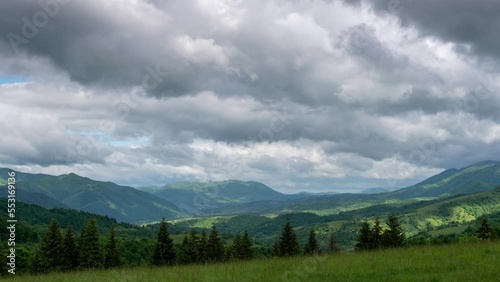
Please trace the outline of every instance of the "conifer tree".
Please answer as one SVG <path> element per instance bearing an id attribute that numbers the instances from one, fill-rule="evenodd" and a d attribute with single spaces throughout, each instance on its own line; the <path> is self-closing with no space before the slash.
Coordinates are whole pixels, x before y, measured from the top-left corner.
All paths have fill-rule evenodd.
<path id="1" fill-rule="evenodd" d="M 367 250 L 371 248 L 371 231 L 370 224 L 365 220 L 362 224 L 360 229 L 359 232 L 357 243 L 355 246 L 355 249 L 360 251 Z"/>
<path id="2" fill-rule="evenodd" d="M 338 246 L 333 232 L 331 232 L 328 240 L 327 249 L 327 253 L 330 254 L 335 253 L 340 251 L 340 249 Z"/>
<path id="3" fill-rule="evenodd" d="M 194 263 L 199 261 L 199 255 L 198 251 L 199 241 L 196 230 L 192 229 L 190 232 L 189 236 L 187 235 L 185 236 L 181 245 L 180 251 L 179 254 L 179 263 L 185 264 L 188 263 Z"/>
<path id="4" fill-rule="evenodd" d="M 106 250 L 104 263 L 104 267 L 107 268 L 112 268 L 121 266 L 122 262 L 121 263 L 121 258 L 118 240 L 116 238 L 115 227 L 116 226 L 112 225 L 110 231 L 107 243 L 106 244 L 105 250 Z"/>
<path id="5" fill-rule="evenodd" d="M 212 229 L 209 236 L 207 243 L 207 252 L 209 260 L 209 261 L 214 262 L 219 262 L 223 260 L 224 258 L 224 247 L 222 243 L 221 239 L 218 235 L 218 232 L 215 226 L 212 226 Z"/>
<path id="6" fill-rule="evenodd" d="M 311 229 L 309 234 L 308 241 L 305 246 L 304 249 L 304 254 L 308 255 L 312 255 L 320 253 L 319 252 L 319 244 L 316 238 L 316 235 L 314 229 Z"/>
<path id="7" fill-rule="evenodd" d="M 157 237 L 157 241 L 154 246 L 151 261 L 152 264 L 158 266 L 167 265 L 171 265 L 175 263 L 176 256 L 173 243 L 173 239 L 171 238 L 169 233 L 168 226 L 164 219 L 162 219 Z"/>
<path id="8" fill-rule="evenodd" d="M 233 245 L 231 247 L 232 258 L 236 259 L 240 259 L 241 247 L 241 237 L 239 233 L 234 237 L 233 241 Z"/>
<path id="9" fill-rule="evenodd" d="M 198 249 L 197 254 L 198 252 L 198 258 L 199 262 L 205 263 L 208 262 L 208 252 L 207 248 L 208 244 L 207 234 L 204 228 L 201 233 L 200 240 L 199 238 L 198 245 Z"/>
<path id="10" fill-rule="evenodd" d="M 58 222 L 54 219 L 52 219 L 48 226 L 44 239 L 41 244 L 39 251 L 38 262 L 39 272 L 48 272 L 61 270 L 63 267 L 63 240 L 60 228 Z"/>
<path id="11" fill-rule="evenodd" d="M 405 243 L 405 234 L 397 217 L 394 213 L 389 214 L 386 224 L 389 228 L 383 231 L 382 238 L 382 245 L 387 248 L 402 247 Z"/>
<path id="12" fill-rule="evenodd" d="M 274 256 L 281 256 L 280 249 L 280 242 L 279 240 L 275 242 L 272 247 L 271 251 L 271 255 Z"/>
<path id="13" fill-rule="evenodd" d="M 191 263 L 191 257 L 190 253 L 189 240 L 188 235 L 185 235 L 182 242 L 179 250 L 178 261 L 180 264 L 184 264 Z"/>
<path id="14" fill-rule="evenodd" d="M 253 256 L 253 252 L 252 247 L 253 243 L 249 235 L 247 230 L 244 230 L 243 235 L 241 238 L 240 243 L 240 247 L 239 254 L 240 252 L 239 258 L 244 260 L 249 259 L 251 259 Z"/>
<path id="15" fill-rule="evenodd" d="M 296 255 L 300 253 L 300 247 L 297 238 L 289 221 L 287 219 L 287 221 L 282 231 L 278 244 L 278 255 L 281 256 L 292 256 Z"/>
<path id="16" fill-rule="evenodd" d="M 373 249 L 377 249 L 381 247 L 381 243 L 382 233 L 383 232 L 379 218 L 376 218 L 373 228 L 371 232 L 371 236 L 370 240 L 371 246 L 370 248 Z"/>
<path id="17" fill-rule="evenodd" d="M 75 237 L 72 230 L 70 226 L 69 225 L 66 229 L 65 234 L 63 240 L 63 254 L 64 266 L 64 270 L 72 270 L 76 269 L 79 265 L 78 253 L 78 249 L 76 243 Z"/>
<path id="18" fill-rule="evenodd" d="M 251 239 L 250 238 L 247 230 L 245 230 L 242 237 L 238 234 L 235 236 L 232 247 L 231 246 L 232 252 L 232 257 L 236 259 L 243 260 L 251 259 L 253 256 L 252 244 L 253 244 Z"/>
<path id="19" fill-rule="evenodd" d="M 81 232 L 78 244 L 79 250 L 79 259 L 81 268 L 100 268 L 102 264 L 102 256 L 100 244 L 99 239 L 99 233 L 97 223 L 95 218 L 91 218 L 86 224 L 83 228 Z"/>
<path id="20" fill-rule="evenodd" d="M 486 216 L 487 215 L 483 215 L 481 219 L 480 225 L 477 229 L 476 231 L 478 238 L 485 240 L 489 239 L 492 237 L 493 229 L 492 229 Z"/>

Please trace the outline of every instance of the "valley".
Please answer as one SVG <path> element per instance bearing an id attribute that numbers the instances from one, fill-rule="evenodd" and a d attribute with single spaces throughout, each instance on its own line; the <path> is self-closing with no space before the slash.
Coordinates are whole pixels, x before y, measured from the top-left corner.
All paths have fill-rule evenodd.
<path id="1" fill-rule="evenodd" d="M 84 212 L 102 215 L 123 223 L 146 226 L 157 223 L 163 217 L 171 223 L 173 234 L 188 233 L 191 228 L 207 229 L 214 225 L 224 234 L 236 234 L 246 228 L 258 244 L 271 245 L 284 222 L 288 220 L 295 226 L 301 243 L 305 241 L 309 229 L 313 228 L 317 231 L 319 239 L 325 241 L 330 232 L 334 232 L 342 249 L 347 250 L 353 248 L 359 223 L 366 219 L 372 221 L 377 217 L 382 218 L 391 213 L 398 214 L 408 236 L 462 233 L 476 224 L 475 220 L 483 214 L 493 215 L 495 219 L 500 212 L 500 168 L 500 162 L 485 161 L 460 169 L 450 169 L 412 186 L 394 191 L 375 194 L 315 194 L 311 193 L 285 194 L 278 192 L 259 182 L 233 180 L 203 183 L 189 182 L 169 184 L 161 187 L 140 187 L 136 189 L 107 182 L 96 181 L 73 174 L 57 176 L 17 172 L 18 200 L 48 209 L 58 208 L 79 210 Z M 6 175 L 7 169 L 0 169 L 0 175 Z M 49 223 L 47 217 L 41 225 Z"/>

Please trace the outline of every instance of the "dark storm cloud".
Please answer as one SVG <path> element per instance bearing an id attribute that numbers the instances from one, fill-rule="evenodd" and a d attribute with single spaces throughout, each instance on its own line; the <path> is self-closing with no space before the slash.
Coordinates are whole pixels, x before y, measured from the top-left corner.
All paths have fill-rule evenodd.
<path id="1" fill-rule="evenodd" d="M 391 116 L 399 115 L 413 111 L 420 111 L 426 114 L 435 114 L 444 111 L 449 111 L 453 110 L 454 99 L 437 97 L 425 89 L 413 88 L 404 93 L 399 99 L 382 101 L 378 102 L 372 109 L 367 110 L 384 115 Z"/>
<path id="2" fill-rule="evenodd" d="M 395 15 L 399 18 L 400 22 L 403 27 L 413 27 L 417 28 L 421 36 L 431 36 L 436 37 L 446 42 L 452 42 L 457 44 L 457 49 L 467 54 L 495 58 L 497 61 L 500 57 L 500 39 L 498 36 L 498 30 L 500 30 L 500 2 L 495 0 L 480 0 L 476 1 L 462 0 L 421 0 L 417 1 L 405 0 L 400 0 L 400 6 L 396 12 L 389 9 L 390 3 L 395 1 L 368 1 L 373 7 L 375 11 L 385 14 L 390 14 Z"/>
<path id="3" fill-rule="evenodd" d="M 301 69 L 294 68 L 293 62 L 296 57 L 308 52 L 314 41 L 291 45 L 285 41 L 295 40 L 294 27 L 289 25 L 304 23 L 312 30 L 318 32 L 318 40 L 327 40 L 328 33 L 309 19 L 298 16 L 285 17 L 294 10 L 283 8 L 283 23 L 277 23 L 275 18 L 259 15 L 239 19 L 239 33 L 230 32 L 231 27 L 225 27 L 215 23 L 210 13 L 223 20 L 227 9 L 236 7 L 220 7 L 216 4 L 200 7 L 189 1 L 180 3 L 164 2 L 151 5 L 142 2 L 138 4 L 90 1 L 71 1 L 63 6 L 54 0 L 49 2 L 58 4 L 57 13 L 47 17 L 47 23 L 38 28 L 36 15 L 45 11 L 38 2 L 25 0 L 19 1 L 10 1 L 0 3 L 0 34 L 8 35 L 1 37 L 4 55 L 11 56 L 48 58 L 55 68 L 67 73 L 73 80 L 87 86 L 124 89 L 134 86 L 143 86 L 152 95 L 166 97 L 187 95 L 206 90 L 213 90 L 219 95 L 250 95 L 259 99 L 280 99 L 286 97 L 305 104 L 316 105 L 334 101 L 334 94 L 341 91 L 340 84 L 334 80 L 314 74 L 314 69 L 306 65 Z M 263 3 L 245 3 L 250 13 L 262 9 Z M 30 26 L 37 30 L 30 35 Z M 321 54 L 317 54 L 317 60 L 321 60 Z"/>
<path id="4" fill-rule="evenodd" d="M 443 83 L 443 79 L 438 75 L 414 62 L 407 56 L 399 54 L 395 52 L 385 45 L 376 37 L 374 28 L 367 24 L 363 23 L 352 27 L 344 31 L 339 38 L 339 44 L 344 51 L 351 56 L 361 61 L 364 67 L 369 70 L 377 73 L 377 77 L 380 82 L 386 84 L 394 84 L 411 82 L 417 84 L 430 84 L 434 85 Z"/>
<path id="5" fill-rule="evenodd" d="M 19 1 L 1 1 L 0 6 L 0 33 L 6 35 L 14 33 L 27 41 L 20 43 L 11 36 L 1 36 L 5 47 L 13 47 L 3 52 L 13 57 L 18 49 L 20 53 L 16 55 L 38 56 L 48 58 L 53 65 L 70 75 L 72 79 L 85 85 L 91 85 L 122 88 L 127 86 L 142 85 L 148 76 L 153 76 L 153 80 L 145 84 L 155 86 L 154 93 L 158 92 L 167 95 L 182 95 L 196 90 L 196 81 L 209 79 L 207 70 L 196 73 L 193 67 L 164 49 L 172 41 L 172 34 L 168 34 L 168 14 L 148 10 L 146 6 L 134 7 L 129 4 L 119 5 L 97 1 L 71 1 L 65 5 L 59 4 L 58 12 L 48 19 L 47 24 L 40 27 L 36 27 L 36 14 L 45 11 L 37 1 L 23 0 Z M 134 14 L 134 8 L 148 15 L 154 18 L 143 21 Z M 155 18 L 164 17 L 165 22 L 155 22 Z M 34 26 L 37 32 L 31 31 L 30 26 Z M 58 1 L 47 1 L 53 3 Z"/>

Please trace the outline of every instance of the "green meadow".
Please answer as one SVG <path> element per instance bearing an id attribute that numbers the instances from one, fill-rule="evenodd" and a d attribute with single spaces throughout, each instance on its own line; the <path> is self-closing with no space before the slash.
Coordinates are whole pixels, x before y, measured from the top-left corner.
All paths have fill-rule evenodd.
<path id="1" fill-rule="evenodd" d="M 177 266 L 154 268 L 150 267 L 86 271 L 67 273 L 53 273 L 46 275 L 35 275 L 13 276 L 7 277 L 7 281 L 49 281 L 53 282 L 62 281 L 74 282 L 85 281 L 235 281 L 414 281 L 500 281 L 500 242 L 472 242 L 435 246 L 424 246 L 366 252 L 345 252 L 328 256 L 278 258 L 216 264 Z"/>

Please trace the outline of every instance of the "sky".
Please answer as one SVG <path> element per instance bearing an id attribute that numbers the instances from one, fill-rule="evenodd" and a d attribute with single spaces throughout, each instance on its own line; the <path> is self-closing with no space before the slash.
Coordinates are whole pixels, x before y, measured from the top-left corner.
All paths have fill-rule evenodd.
<path id="1" fill-rule="evenodd" d="M 161 1 L 157 0 L 40 0 L 5 0 L 0 2 L 0 166 L 27 172 L 58 175 L 73 172 L 90 178 L 134 186 L 160 185 L 181 181 L 215 181 L 233 179 L 259 181 L 281 192 L 355 192 L 374 187 L 398 188 L 408 186 L 449 168 L 460 168 L 482 160 L 499 159 L 500 147 L 500 1 L 492 0 L 372 0 L 270 0 L 262 1 L 226 0 Z"/>

